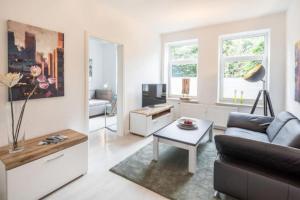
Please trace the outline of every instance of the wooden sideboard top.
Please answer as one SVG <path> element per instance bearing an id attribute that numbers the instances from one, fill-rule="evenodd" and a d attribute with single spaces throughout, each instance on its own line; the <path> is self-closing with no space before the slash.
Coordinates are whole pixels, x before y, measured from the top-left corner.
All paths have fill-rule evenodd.
<path id="1" fill-rule="evenodd" d="M 161 106 L 154 107 L 150 107 L 134 110 L 130 112 L 135 113 L 136 113 L 148 116 L 152 116 L 153 115 L 158 114 L 165 111 L 170 109 L 174 107 L 173 105 L 163 105 Z"/>
<path id="2" fill-rule="evenodd" d="M 0 159 L 5 166 L 6 170 L 9 170 L 41 158 L 65 149 L 81 143 L 87 141 L 88 137 L 85 135 L 70 129 L 57 132 L 48 134 L 43 136 L 31 139 L 25 141 L 25 149 L 20 152 L 10 154 L 8 151 L 8 146 L 0 147 Z M 61 142 L 56 144 L 42 145 L 38 145 L 39 142 L 43 140 L 52 135 L 56 135 L 58 134 L 64 135 L 68 137 L 67 139 Z"/>

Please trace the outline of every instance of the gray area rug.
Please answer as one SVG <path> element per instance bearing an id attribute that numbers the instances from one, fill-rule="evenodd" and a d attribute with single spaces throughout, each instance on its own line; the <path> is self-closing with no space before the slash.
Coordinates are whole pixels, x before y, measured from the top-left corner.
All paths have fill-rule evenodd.
<path id="1" fill-rule="evenodd" d="M 160 152 L 158 162 L 152 161 L 153 154 L 152 143 L 146 146 L 112 168 L 109 170 L 144 187 L 149 189 L 161 195 L 170 199 L 183 200 L 216 200 L 213 196 L 214 192 L 213 187 L 213 167 L 217 154 L 214 143 L 210 143 L 204 143 L 199 145 L 198 152 L 198 167 L 196 173 L 193 175 L 188 173 L 188 151 L 163 144 L 159 144 Z M 233 198 L 226 196 L 222 196 L 222 199 L 230 200 L 234 200 Z"/>

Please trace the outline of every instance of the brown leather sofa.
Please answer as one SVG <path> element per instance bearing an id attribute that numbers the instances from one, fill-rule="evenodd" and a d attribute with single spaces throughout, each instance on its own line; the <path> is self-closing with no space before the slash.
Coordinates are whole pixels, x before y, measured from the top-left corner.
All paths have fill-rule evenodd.
<path id="1" fill-rule="evenodd" d="M 300 121 L 293 115 L 287 112 L 283 112 L 274 118 L 249 114 L 235 113 L 231 113 L 228 122 L 228 127 L 224 135 L 215 135 L 215 142 L 219 157 L 214 164 L 214 189 L 219 192 L 223 193 L 242 200 L 300 200 Z"/>

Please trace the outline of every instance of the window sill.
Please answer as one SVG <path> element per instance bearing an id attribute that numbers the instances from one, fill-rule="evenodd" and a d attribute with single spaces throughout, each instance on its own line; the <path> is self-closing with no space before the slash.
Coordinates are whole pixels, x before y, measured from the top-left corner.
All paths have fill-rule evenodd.
<path id="1" fill-rule="evenodd" d="M 253 107 L 253 104 L 246 103 L 244 104 L 235 103 L 225 102 L 217 102 L 216 105 L 224 106 L 237 107 Z M 261 108 L 263 107 L 260 103 L 259 105 L 258 103 L 257 108 Z"/>
<path id="2" fill-rule="evenodd" d="M 197 99 L 195 97 L 191 97 L 191 99 L 189 100 L 181 100 L 180 97 L 171 97 L 167 98 L 167 100 L 174 101 L 176 101 L 184 103 L 197 103 L 195 104 L 199 103 Z"/>
<path id="3" fill-rule="evenodd" d="M 252 108 L 254 103 L 252 104 L 247 103 L 243 104 L 236 103 L 224 102 L 218 102 L 214 104 L 220 106 L 238 107 L 243 107 Z M 199 102 L 196 98 L 192 98 L 189 100 L 181 100 L 180 97 L 168 97 L 167 100 L 170 101 L 175 101 L 181 103 L 192 103 L 199 104 Z M 257 108 L 263 108 L 263 105 L 258 103 Z"/>

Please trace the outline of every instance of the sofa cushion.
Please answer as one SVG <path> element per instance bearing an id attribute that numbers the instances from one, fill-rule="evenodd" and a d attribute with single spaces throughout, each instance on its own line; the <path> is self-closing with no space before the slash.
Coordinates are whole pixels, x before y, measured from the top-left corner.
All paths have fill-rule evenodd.
<path id="1" fill-rule="evenodd" d="M 300 149 L 300 121 L 297 119 L 294 119 L 290 120 L 281 128 L 279 132 L 275 137 L 272 142 L 272 143 L 284 146 L 288 146 Z"/>
<path id="2" fill-rule="evenodd" d="M 295 116 L 288 112 L 282 112 L 278 114 L 269 126 L 266 131 L 268 135 L 270 141 L 272 142 L 281 129 L 288 121 L 294 119 L 298 119 Z"/>
<path id="3" fill-rule="evenodd" d="M 233 127 L 245 129 L 258 132 L 266 133 L 266 130 L 274 118 L 272 117 L 257 115 L 245 113 L 235 112 L 231 112 L 227 123 L 227 127 Z"/>
<path id="4" fill-rule="evenodd" d="M 102 100 L 96 99 L 93 99 L 89 100 L 89 107 L 100 106 L 102 106 L 103 104 L 103 106 L 108 103 L 111 103 L 107 100 Z"/>
<path id="5" fill-rule="evenodd" d="M 238 137 L 252 140 L 264 142 L 269 143 L 269 140 L 267 135 L 263 133 L 252 131 L 246 129 L 236 128 L 227 128 L 227 130 L 225 132 L 226 135 Z"/>
<path id="6" fill-rule="evenodd" d="M 300 178 L 300 149 L 269 143 L 252 140 L 233 136 L 225 135 L 217 135 L 214 137 L 216 146 L 218 152 L 221 156 L 225 156 L 254 164 L 258 166 L 264 167 L 266 169 L 272 169 L 280 171 L 282 173 L 288 174 Z"/>

